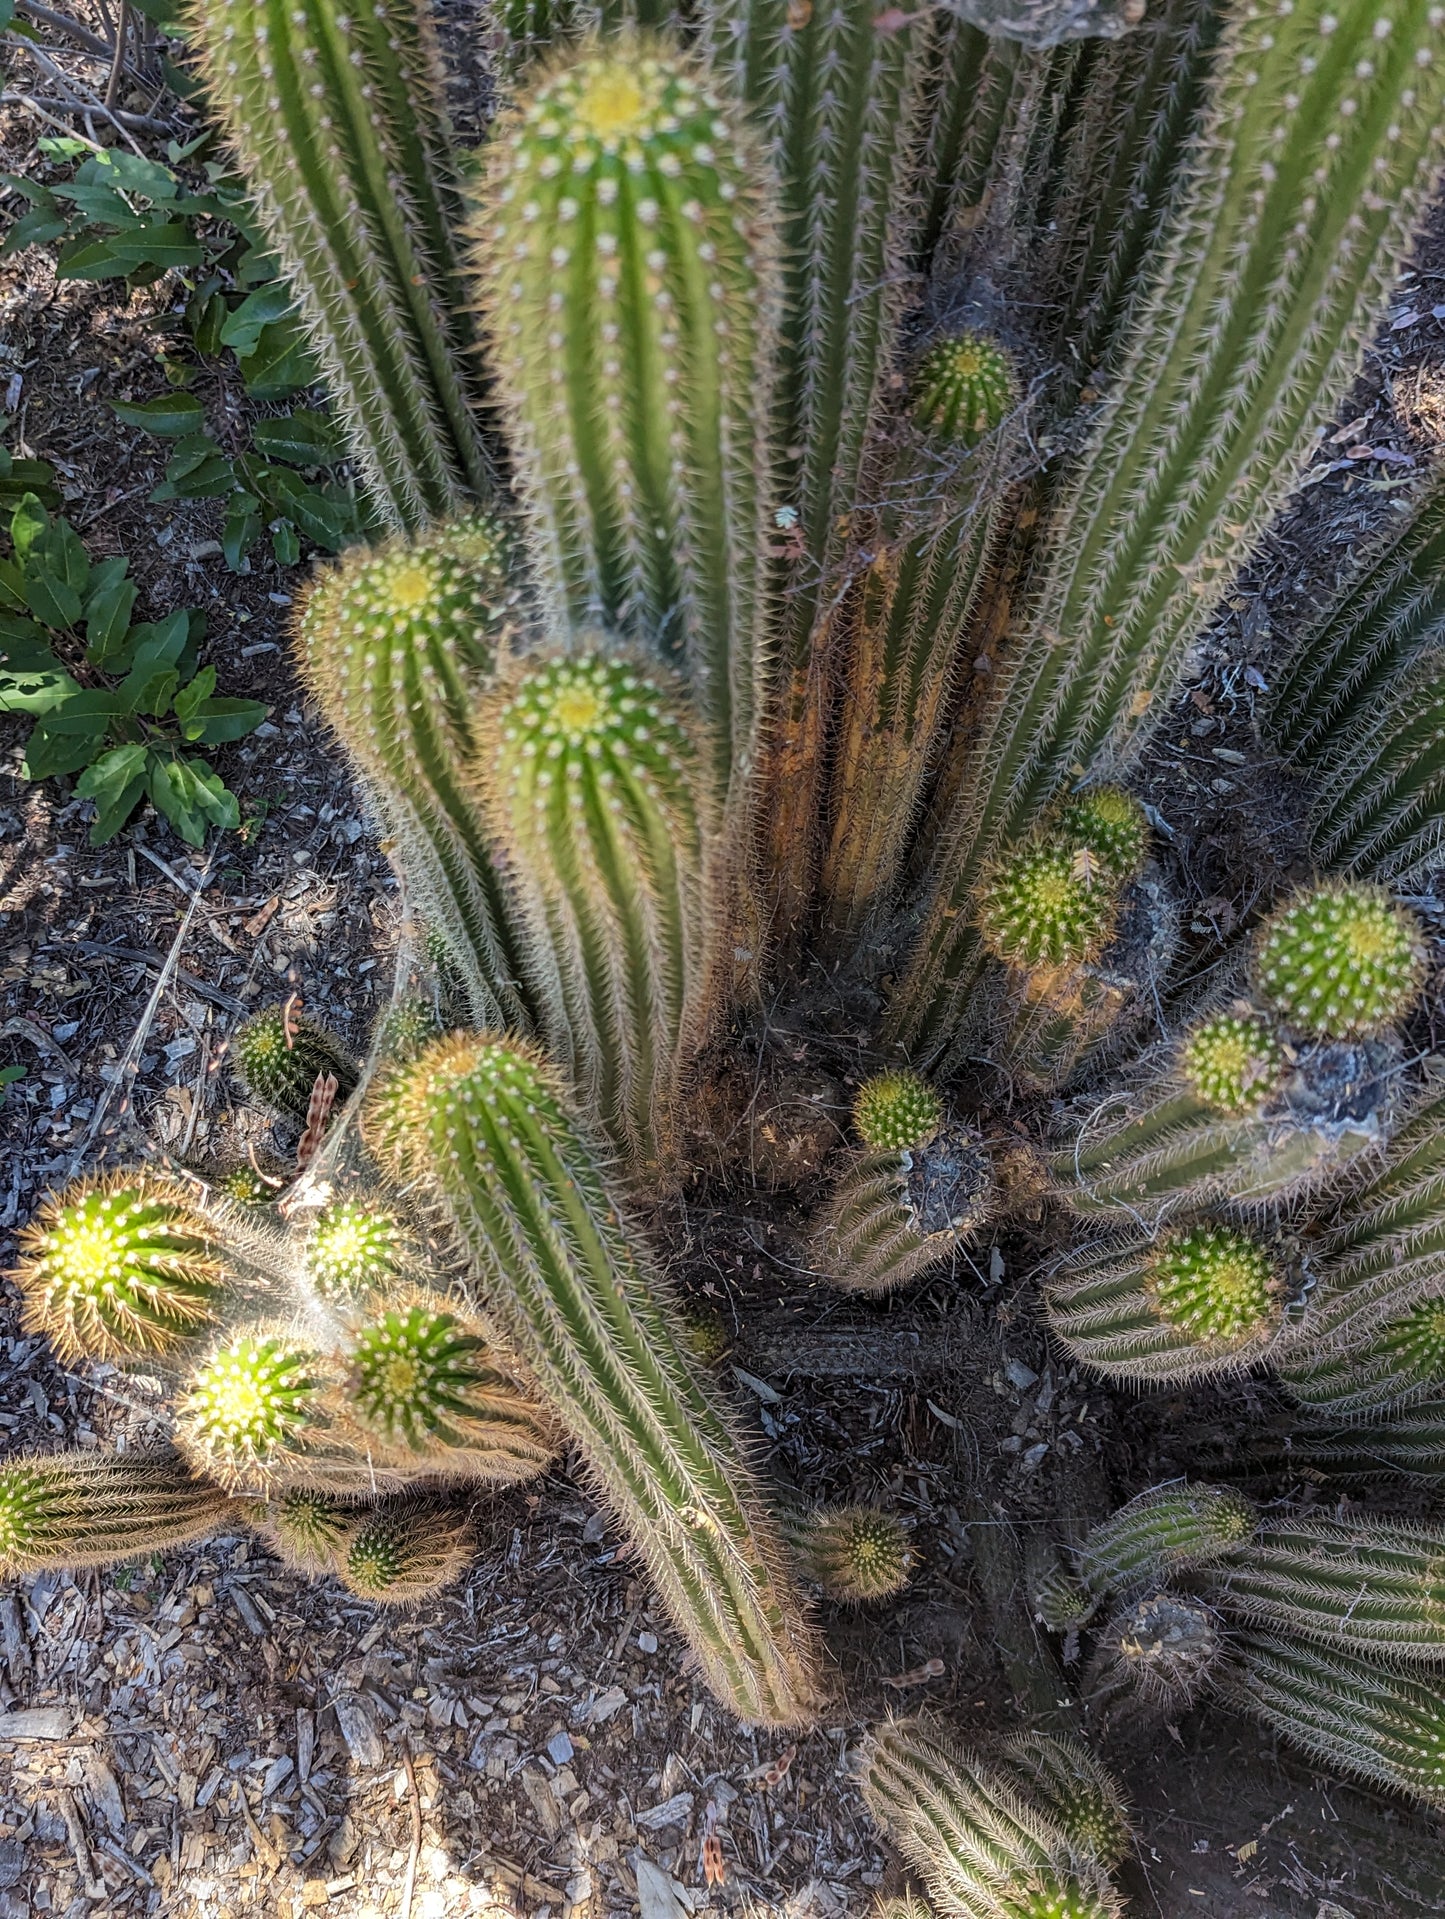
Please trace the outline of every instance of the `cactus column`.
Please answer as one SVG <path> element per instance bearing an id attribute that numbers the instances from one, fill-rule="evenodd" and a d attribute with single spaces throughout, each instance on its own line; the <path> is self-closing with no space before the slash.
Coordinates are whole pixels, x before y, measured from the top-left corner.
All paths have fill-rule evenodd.
<path id="1" fill-rule="evenodd" d="M 753 766 L 764 673 L 762 567 L 775 280 L 763 168 L 721 91 L 663 39 L 632 37 L 585 48 L 549 73 L 494 130 L 484 202 L 473 226 L 480 282 L 543 590 L 560 631 L 579 620 L 598 620 L 684 666 L 711 731 L 718 772 L 743 792 Z"/>
<path id="2" fill-rule="evenodd" d="M 1190 148 L 1188 187 L 1158 248 L 1111 390 L 1059 506 L 1031 612 L 1013 641 L 971 753 L 970 793 L 939 848 L 934 905 L 891 1015 L 892 1035 L 922 1053 L 948 1045 L 977 975 L 981 949 L 966 909 L 984 863 L 1036 820 L 1060 782 L 1099 759 L 1130 756 L 1176 682 L 1190 646 L 1263 526 L 1293 487 L 1319 424 L 1328 419 L 1354 372 L 1363 335 L 1377 313 L 1440 163 L 1445 82 L 1445 24 L 1432 0 L 1393 0 L 1336 13 L 1327 0 L 1268 7 L 1237 0 L 1211 84 L 1206 122 Z"/>
<path id="3" fill-rule="evenodd" d="M 189 15 L 190 36 L 201 57 L 210 102 L 240 163 L 266 231 L 296 292 L 367 489 L 384 520 L 411 527 L 489 491 L 489 465 L 474 409 L 479 393 L 452 239 L 459 203 L 428 13 L 414 0 L 350 0 L 344 9 L 327 0 L 198 0 Z"/>
<path id="4" fill-rule="evenodd" d="M 377 1150 L 404 1177 L 428 1182 L 482 1277 L 489 1313 L 543 1390 L 634 1542 L 714 1690 L 743 1718 L 781 1724 L 804 1722 L 820 1704 L 816 1642 L 789 1582 L 782 1550 L 746 1460 L 745 1448 L 690 1357 L 632 1232 L 619 1217 L 591 1151 L 548 1069 L 512 1041 L 462 1036 L 439 1042 L 375 1089 L 369 1125 Z"/>

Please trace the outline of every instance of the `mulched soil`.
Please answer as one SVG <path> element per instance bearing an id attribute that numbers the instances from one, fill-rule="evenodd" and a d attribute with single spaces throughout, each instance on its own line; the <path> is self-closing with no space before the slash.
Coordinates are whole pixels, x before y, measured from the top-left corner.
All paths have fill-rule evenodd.
<path id="1" fill-rule="evenodd" d="M 861 1037 L 836 1018 L 819 1046 L 785 1006 L 740 1045 L 730 1067 L 757 1162 L 792 1193 L 714 1181 L 658 1226 L 681 1287 L 730 1325 L 734 1377 L 770 1469 L 809 1497 L 882 1497 L 912 1523 L 922 1569 L 902 1601 L 879 1614 L 823 1609 L 840 1676 L 835 1723 L 799 1741 L 740 1728 L 712 1703 L 582 1482 L 565 1472 L 478 1508 L 481 1554 L 466 1587 L 401 1619 L 282 1571 L 255 1541 L 228 1538 L 124 1572 L 34 1579 L 0 1600 L 0 1919 L 35 1913 L 403 1915 L 439 1919 L 492 1910 L 543 1919 L 780 1909 L 795 1919 L 843 1919 L 901 1883 L 850 1782 L 847 1754 L 871 1715 L 930 1703 L 966 1727 L 1067 1712 L 1079 1680 L 1024 1623 L 1016 1592 L 1031 1538 L 1197 1462 L 1207 1435 L 1219 1459 L 1273 1408 L 1265 1386 L 1119 1402 L 1048 1353 L 1028 1285 L 1039 1242 L 1021 1234 L 879 1308 L 842 1301 L 808 1273 L 797 1236 L 860 1065 Z M 238 1106 L 223 1060 L 228 1036 L 247 1010 L 293 994 L 360 1048 L 386 992 L 399 908 L 395 882 L 354 791 L 296 689 L 285 632 L 300 573 L 258 556 L 241 579 L 223 568 L 213 505 L 147 506 L 162 460 L 155 442 L 118 427 L 103 400 L 159 393 L 162 292 L 55 282 L 42 253 L 9 262 L 0 290 L 0 373 L 24 448 L 53 461 L 93 553 L 127 553 L 143 591 L 138 618 L 203 604 L 222 687 L 272 703 L 263 734 L 217 755 L 245 821 L 210 860 L 190 853 L 152 815 L 98 851 L 67 782 L 21 783 L 18 726 L 0 732 L 0 1053 L 27 1069 L 0 1109 L 0 1231 L 11 1240 L 44 1192 L 101 1152 L 122 1156 L 146 1139 L 198 1162 L 286 1148 Z M 1149 766 L 1146 789 L 1193 907 L 1194 958 L 1203 966 L 1300 866 L 1289 781 L 1260 754 L 1251 712 L 1276 639 L 1398 503 L 1398 486 L 1445 437 L 1445 221 L 1440 219 L 1301 498 L 1200 648 L 1198 674 Z M 1441 1909 L 1445 1853 L 1438 1824 L 1389 1798 L 1323 1779 L 1248 1723 L 1211 1710 L 1119 1734 L 1112 1750 L 1139 1807 L 1138 1911 L 1213 1919 L 1378 1919 Z M 0 1423 L 7 1448 L 135 1444 L 160 1427 L 143 1389 L 96 1366 L 69 1373 L 15 1327 L 10 1301 L 0 1337 Z M 196 387 L 217 424 L 241 417 L 244 398 L 211 370 Z M 34 165 L 28 125 L 0 127 L 7 167 Z M 726 1877 L 708 1885 L 700 1842 L 719 1838 Z"/>

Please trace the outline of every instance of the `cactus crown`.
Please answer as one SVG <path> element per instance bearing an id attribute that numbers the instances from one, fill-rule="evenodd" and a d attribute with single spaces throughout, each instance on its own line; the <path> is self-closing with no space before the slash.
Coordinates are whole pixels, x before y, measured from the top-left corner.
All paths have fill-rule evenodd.
<path id="1" fill-rule="evenodd" d="M 905 1530 L 896 1515 L 869 1506 L 859 1505 L 823 1510 L 816 1515 L 807 1537 L 808 1558 L 813 1575 L 827 1592 L 840 1599 L 861 1602 L 889 1597 L 906 1586 L 913 1563 L 913 1554 Z"/>
<path id="2" fill-rule="evenodd" d="M 419 995 L 410 995 L 399 1000 L 389 1009 L 382 1023 L 378 1039 L 378 1052 L 387 1059 L 402 1062 L 413 1060 L 421 1051 L 444 1031 L 443 1023 L 430 999 Z M 435 935 L 428 931 L 428 952 L 434 963 L 445 964 L 445 942 L 435 941 L 439 950 L 434 953 L 430 951 Z"/>
<path id="3" fill-rule="evenodd" d="M 997 958 L 1016 968 L 1074 963 L 1091 959 L 1106 944 L 1113 927 L 1116 907 L 1112 891 L 1079 866 L 1075 849 L 1048 841 L 1017 849 L 1000 863 L 982 890 L 976 915 L 984 943 Z"/>
<path id="4" fill-rule="evenodd" d="M 277 1190 L 256 1168 L 245 1162 L 230 1169 L 216 1181 L 216 1190 L 224 1197 L 248 1206 L 267 1204 L 275 1198 Z"/>
<path id="5" fill-rule="evenodd" d="M 316 1355 L 295 1346 L 279 1335 L 245 1332 L 217 1350 L 199 1371 L 178 1412 L 177 1435 L 184 1451 L 201 1459 L 218 1478 L 236 1480 L 267 1472 L 280 1454 L 298 1442 L 318 1418 L 320 1386 L 316 1371 Z"/>
<path id="6" fill-rule="evenodd" d="M 447 1421 L 478 1412 L 477 1395 L 495 1377 L 483 1363 L 487 1348 L 481 1339 L 466 1332 L 454 1315 L 416 1303 L 390 1308 L 358 1333 L 351 1357 L 348 1384 L 348 1402 L 369 1427 L 390 1442 L 421 1450 L 433 1435 L 446 1444 L 455 1436 Z"/>
<path id="7" fill-rule="evenodd" d="M 503 779 L 516 778 L 523 762 L 539 759 L 544 783 L 558 782 L 555 790 L 561 795 L 569 767 L 576 761 L 600 762 L 616 776 L 651 779 L 671 785 L 679 764 L 693 761 L 692 741 L 658 682 L 622 659 L 591 655 L 547 662 L 530 670 L 501 714 L 499 726 L 498 771 Z"/>
<path id="8" fill-rule="evenodd" d="M 1228 1117 L 1243 1114 L 1259 1107 L 1276 1089 L 1284 1068 L 1284 1052 L 1267 1023 L 1259 1017 L 1222 1014 L 1198 1022 L 1186 1035 L 1180 1053 L 1180 1071 L 1189 1089 L 1203 1104 Z"/>
<path id="9" fill-rule="evenodd" d="M 1255 975 L 1262 998 L 1284 1019 L 1307 1033 L 1334 1039 L 1378 1033 L 1405 1015 L 1416 1001 L 1423 982 L 1424 962 L 1420 927 L 1414 915 L 1379 888 L 1352 883 L 1330 883 L 1295 898 L 1264 922 L 1255 951 Z"/>
<path id="10" fill-rule="evenodd" d="M 1199 1225 L 1168 1234 L 1151 1253 L 1146 1265 L 1145 1292 L 1161 1319 L 1203 1345 L 1228 1347 L 1253 1340 L 1281 1319 L 1285 1286 L 1279 1268 L 1268 1250 L 1249 1235 L 1225 1226 Z"/>
<path id="11" fill-rule="evenodd" d="M 1382 1342 L 1395 1354 L 1410 1378 L 1420 1382 L 1445 1378 L 1445 1300 L 1429 1299 L 1416 1304 L 1409 1312 L 1390 1322 L 1383 1329 Z"/>
<path id="12" fill-rule="evenodd" d="M 943 1122 L 943 1103 L 938 1093 L 918 1074 L 900 1069 L 873 1076 L 861 1085 L 854 1099 L 853 1118 L 857 1132 L 867 1147 L 878 1152 L 899 1152 L 923 1148 L 934 1138 Z"/>
<path id="13" fill-rule="evenodd" d="M 44 1544 L 50 1529 L 48 1522 L 55 1504 L 55 1486 L 41 1463 L 30 1458 L 8 1462 L 0 1472 L 0 1567 L 22 1563 L 35 1548 Z"/>
<path id="14" fill-rule="evenodd" d="M 26 1327 L 47 1334 L 63 1360 L 85 1356 L 103 1359 L 167 1350 L 215 1318 L 221 1282 L 220 1267 L 205 1224 L 183 1189 L 145 1174 L 127 1174 L 75 1185 L 46 1205 L 21 1237 L 22 1259 L 15 1276 L 24 1298 Z"/>
<path id="15" fill-rule="evenodd" d="M 305 1248 L 304 1258 L 307 1275 L 322 1296 L 354 1294 L 396 1273 L 401 1229 L 395 1215 L 386 1209 L 345 1198 L 332 1204 L 319 1214 Z"/>
<path id="16" fill-rule="evenodd" d="M 1097 787 L 1071 797 L 1058 813 L 1057 835 L 1062 841 L 1096 861 L 1103 879 L 1121 884 L 1135 877 L 1143 866 L 1149 847 L 1149 830 L 1143 807 L 1133 796 L 1117 787 Z M 1076 859 L 1076 867 L 1084 864 Z"/>
<path id="17" fill-rule="evenodd" d="M 1008 352 L 987 336 L 972 329 L 935 341 L 920 358 L 914 378 L 911 408 L 916 425 L 942 440 L 970 447 L 995 429 L 1019 401 L 1018 381 Z"/>
<path id="18" fill-rule="evenodd" d="M 315 1488 L 290 1487 L 264 1508 L 262 1527 L 280 1555 L 289 1563 L 303 1570 L 324 1570 L 333 1566 L 345 1540 L 350 1520 L 347 1507 Z"/>
<path id="19" fill-rule="evenodd" d="M 491 668 L 494 649 L 516 630 L 521 594 L 520 546 L 510 526 L 492 514 L 475 512 L 442 524 L 411 540 L 352 550 L 341 561 L 319 573 L 300 610 L 296 631 L 303 648 L 314 655 L 325 648 L 386 648 L 393 652 L 429 651 L 436 643 L 479 672 Z"/>

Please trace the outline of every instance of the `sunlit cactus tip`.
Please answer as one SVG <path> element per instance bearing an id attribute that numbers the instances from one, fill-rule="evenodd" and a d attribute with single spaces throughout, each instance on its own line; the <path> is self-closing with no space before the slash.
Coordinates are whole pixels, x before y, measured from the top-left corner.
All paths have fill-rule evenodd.
<path id="1" fill-rule="evenodd" d="M 923 354 L 915 371 L 911 403 L 913 416 L 919 427 L 942 441 L 971 446 L 993 431 L 1019 402 L 1019 383 L 1010 354 L 994 340 L 976 330 L 967 330 L 936 340 Z"/>
<path id="2" fill-rule="evenodd" d="M 1283 1050 L 1267 1022 L 1258 1016 L 1225 1013 L 1198 1021 L 1186 1034 L 1180 1051 L 1180 1072 L 1190 1091 L 1206 1106 L 1226 1116 L 1245 1114 L 1265 1101 L 1278 1085 L 1285 1063 Z"/>
<path id="3" fill-rule="evenodd" d="M 20 1237 L 21 1258 L 14 1275 L 23 1297 L 25 1328 L 46 1335 L 63 1361 L 86 1357 L 111 1360 L 168 1349 L 204 1328 L 216 1316 L 222 1281 L 221 1265 L 207 1225 L 185 1188 L 143 1170 L 77 1182 L 45 1205 Z"/>
<path id="4" fill-rule="evenodd" d="M 1144 1289 L 1159 1318 L 1205 1347 L 1221 1349 L 1254 1342 L 1281 1318 L 1286 1287 L 1277 1260 L 1268 1248 L 1250 1235 L 1224 1225 L 1191 1226 L 1165 1235 L 1146 1262 Z"/>
<path id="5" fill-rule="evenodd" d="M 337 1083 L 337 1101 L 344 1101 L 356 1087 L 359 1075 L 357 1064 L 333 1034 L 288 1003 L 263 1010 L 242 1024 L 231 1039 L 230 1061 L 249 1095 L 265 1106 L 298 1121 L 305 1121 L 316 1084 L 333 1076 Z"/>
<path id="6" fill-rule="evenodd" d="M 396 1273 L 401 1233 L 399 1221 L 389 1209 L 350 1199 L 340 1199 L 321 1211 L 305 1244 L 303 1257 L 307 1275 L 319 1293 L 326 1297 L 358 1293 Z"/>
<path id="7" fill-rule="evenodd" d="M 1309 1034 L 1336 1039 L 1378 1033 L 1407 1015 L 1424 985 L 1425 956 L 1421 930 L 1415 915 L 1380 888 L 1353 883 L 1327 883 L 1292 899 L 1264 923 L 1255 948 L 1254 971 L 1260 997 L 1285 1021 Z"/>
<path id="8" fill-rule="evenodd" d="M 1077 963 L 1093 958 L 1108 941 L 1117 911 L 1113 892 L 1078 857 L 1078 849 L 1050 842 L 1021 848 L 1003 857 L 983 887 L 977 904 L 977 922 L 986 946 L 997 958 L 1016 968 Z"/>
<path id="9" fill-rule="evenodd" d="M 349 1405 L 368 1428 L 390 1444 L 422 1450 L 434 1439 L 443 1444 L 461 1444 L 466 1423 L 484 1415 L 498 1379 L 482 1339 L 463 1325 L 454 1314 L 415 1299 L 391 1306 L 358 1330 L 349 1363 L 347 1394 Z"/>
<path id="10" fill-rule="evenodd" d="M 263 1486 L 281 1461 L 303 1446 L 320 1417 L 321 1386 L 316 1355 L 276 1332 L 243 1332 L 218 1348 L 202 1365 L 177 1407 L 177 1444 L 196 1467 L 229 1485 Z"/>
<path id="11" fill-rule="evenodd" d="M 944 1117 L 943 1103 L 938 1092 L 916 1073 L 900 1070 L 874 1075 L 860 1086 L 853 1104 L 854 1126 L 866 1146 L 876 1152 L 907 1151 L 924 1147 L 936 1136 Z"/>

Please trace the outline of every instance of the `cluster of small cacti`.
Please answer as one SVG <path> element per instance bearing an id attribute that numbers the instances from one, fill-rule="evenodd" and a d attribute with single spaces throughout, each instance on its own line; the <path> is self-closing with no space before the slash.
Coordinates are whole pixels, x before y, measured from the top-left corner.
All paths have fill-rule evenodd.
<path id="1" fill-rule="evenodd" d="M 1314 851 L 1348 870 L 1278 902 L 1205 998 L 1177 984 L 1183 915 L 1167 820 L 1123 786 L 1214 611 L 1342 399 L 1440 162 L 1445 36 L 1435 0 L 1167 1 L 1157 22 L 1096 60 L 1022 52 L 951 12 L 702 0 L 662 34 L 566 3 L 493 10 L 501 109 L 478 166 L 457 162 L 419 0 L 196 5 L 192 20 L 212 99 L 311 328 L 385 539 L 319 574 L 296 620 L 307 686 L 357 774 L 425 933 L 433 971 L 381 1019 L 365 1068 L 291 1000 L 237 1030 L 230 1062 L 305 1178 L 234 1167 L 212 1190 L 170 1171 L 114 1174 L 61 1194 L 29 1229 L 19 1277 L 27 1321 L 67 1359 L 142 1365 L 172 1385 L 175 1455 L 18 1461 L 0 1471 L 0 1565 L 97 1564 L 234 1525 L 368 1598 L 414 1604 L 462 1573 L 473 1546 L 467 1499 L 575 1450 L 718 1696 L 751 1722 L 806 1723 L 828 1696 L 820 1639 L 797 1582 L 879 1606 L 907 1583 L 914 1554 L 899 1518 L 864 1506 L 797 1514 L 769 1492 L 711 1372 L 727 1334 L 675 1307 L 640 1210 L 687 1179 L 691 1091 L 773 988 L 803 982 L 810 938 L 889 1065 L 863 1082 L 806 1243 L 810 1267 L 846 1293 L 877 1298 L 958 1255 L 1025 1193 L 1076 1238 L 1042 1280 L 1050 1333 L 1083 1368 L 1137 1386 L 1274 1364 L 1325 1471 L 1354 1438 L 1421 1472 L 1445 1468 L 1445 1119 L 1405 1038 L 1428 974 L 1422 924 L 1381 882 L 1422 873 L 1445 824 L 1433 653 L 1438 496 L 1305 643 L 1266 719 L 1295 760 L 1323 763 Z M 1177 1485 L 1138 1498 L 1058 1559 L 1031 1597 L 1046 1627 L 1092 1637 L 1095 1685 L 1178 1705 L 1214 1682 L 1327 1759 L 1431 1797 L 1443 1792 L 1438 1708 L 1404 1663 L 1439 1660 L 1440 1541 L 1399 1526 L 1270 1521 L 1234 1492 Z M 941 1911 L 965 1919 L 1109 1919 L 1129 1826 L 1113 1786 L 1081 1748 L 1039 1736 L 960 1749 L 923 1728 L 879 1728 L 863 1757 L 867 1801 Z M 1058 7 L 1041 44 L 1075 35 L 1086 8 Z"/>

